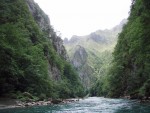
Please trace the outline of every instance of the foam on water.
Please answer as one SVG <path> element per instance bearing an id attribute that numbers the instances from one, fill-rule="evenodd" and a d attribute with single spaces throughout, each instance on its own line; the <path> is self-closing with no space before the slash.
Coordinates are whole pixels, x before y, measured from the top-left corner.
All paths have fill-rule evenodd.
<path id="1" fill-rule="evenodd" d="M 10 109 L 0 110 L 0 113 L 150 113 L 150 104 L 141 104 L 136 101 L 127 100 L 123 99 L 111 99 L 100 97 L 89 97 L 89 98 L 82 100 L 78 101 L 80 102 L 76 102 L 65 104 L 54 105 L 44 106 L 38 106 L 26 108 L 20 108 Z"/>

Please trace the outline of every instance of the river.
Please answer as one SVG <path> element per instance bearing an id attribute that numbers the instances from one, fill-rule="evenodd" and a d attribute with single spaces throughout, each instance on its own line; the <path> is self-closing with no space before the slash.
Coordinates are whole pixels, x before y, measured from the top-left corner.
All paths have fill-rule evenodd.
<path id="1" fill-rule="evenodd" d="M 134 100 L 116 99 L 111 99 L 100 97 L 89 97 L 89 98 L 76 102 L 65 104 L 54 105 L 44 106 L 37 106 L 25 108 L 20 108 L 6 109 L 0 110 L 0 113 L 150 113 L 150 103 L 148 103 L 142 104 Z"/>

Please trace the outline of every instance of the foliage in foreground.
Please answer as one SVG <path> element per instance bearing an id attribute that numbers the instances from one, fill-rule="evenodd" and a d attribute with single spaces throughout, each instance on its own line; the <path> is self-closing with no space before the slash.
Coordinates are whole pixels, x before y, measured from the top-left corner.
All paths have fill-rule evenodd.
<path id="1" fill-rule="evenodd" d="M 96 85 L 99 89 L 100 95 L 103 95 L 111 97 L 117 97 L 129 95 L 133 97 L 134 98 L 139 98 L 142 96 L 150 97 L 150 72 L 149 74 L 150 68 L 150 20 L 150 1 L 148 0 L 133 0 L 130 16 L 128 19 L 128 23 L 124 26 L 123 31 L 120 33 L 117 44 L 113 53 L 113 60 L 110 67 L 109 71 L 104 78 L 101 79 Z"/>
<path id="2" fill-rule="evenodd" d="M 47 37 L 46 33 L 42 32 L 37 24 L 31 15 L 27 6 L 25 0 L 1 0 L 0 7 L 0 91 L 0 95 L 10 95 L 18 98 L 18 95 L 22 95 L 19 93 L 27 92 L 34 96 L 42 98 L 50 97 L 53 98 L 67 98 L 79 96 L 83 96 L 83 88 L 79 80 L 78 76 L 70 64 L 68 63 L 61 57 L 57 54 L 51 42 Z M 55 66 L 60 70 L 61 74 L 61 80 L 57 81 L 52 80 L 48 75 L 48 61 L 51 66 Z"/>

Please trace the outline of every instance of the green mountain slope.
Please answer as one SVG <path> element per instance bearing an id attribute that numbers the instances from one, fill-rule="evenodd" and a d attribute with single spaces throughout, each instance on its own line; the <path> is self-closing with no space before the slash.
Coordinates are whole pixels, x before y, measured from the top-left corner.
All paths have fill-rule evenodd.
<path id="1" fill-rule="evenodd" d="M 0 5 L 0 92 L 0 96 L 5 96 L 24 99 L 23 95 L 24 91 L 30 93 L 33 97 L 35 96 L 41 98 L 51 97 L 52 98 L 66 98 L 78 96 L 82 96 L 83 92 L 83 88 L 80 82 L 77 74 L 68 62 L 68 58 L 64 47 L 61 38 L 57 36 L 50 24 L 48 16 L 45 14 L 33 0 L 1 0 Z M 27 99 L 28 97 L 24 97 Z"/>
<path id="2" fill-rule="evenodd" d="M 118 39 L 117 44 L 113 53 L 113 60 L 110 67 L 109 71 L 105 77 L 104 77 L 100 80 L 99 81 L 95 87 L 98 91 L 99 91 L 100 95 L 104 95 L 106 96 L 113 97 L 130 96 L 131 99 L 147 99 L 150 95 L 150 72 L 149 74 L 150 68 L 150 39 L 149 41 L 150 35 L 150 1 L 148 0 L 133 0 L 130 15 L 128 19 L 128 23 L 123 27 L 123 31 L 120 34 Z"/>
<path id="3" fill-rule="evenodd" d="M 89 89 L 95 82 L 99 77 L 99 76 L 103 76 L 106 70 L 105 67 L 107 67 L 109 64 L 111 60 L 111 52 L 112 52 L 117 40 L 118 34 L 119 33 L 121 32 L 122 28 L 122 27 L 127 21 L 125 18 L 120 24 L 109 30 L 99 30 L 90 34 L 86 36 L 73 36 L 70 40 L 64 39 L 64 44 L 71 60 L 72 62 L 72 63 L 78 72 L 80 76 L 82 83 L 86 89 Z"/>

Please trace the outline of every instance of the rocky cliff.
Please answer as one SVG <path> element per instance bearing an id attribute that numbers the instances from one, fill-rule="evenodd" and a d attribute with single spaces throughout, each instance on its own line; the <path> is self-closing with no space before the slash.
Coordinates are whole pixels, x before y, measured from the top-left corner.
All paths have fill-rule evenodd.
<path id="1" fill-rule="evenodd" d="M 99 77 L 100 76 L 104 75 L 106 68 L 109 64 L 111 59 L 111 53 L 117 41 L 118 33 L 120 33 L 122 29 L 123 25 L 128 21 L 125 19 L 121 21 L 119 25 L 116 26 L 109 30 L 108 29 L 104 30 L 98 30 L 88 35 L 84 36 L 78 36 L 74 35 L 70 40 L 66 39 L 64 39 L 64 44 L 70 57 L 70 59 L 72 63 L 78 72 L 81 79 L 82 83 L 86 89 L 89 89 L 95 82 Z"/>
<path id="2" fill-rule="evenodd" d="M 88 58 L 88 54 L 85 49 L 86 48 L 81 47 L 83 46 L 77 45 L 75 49 L 75 51 L 71 60 L 72 62 L 72 63 L 79 74 L 81 76 L 79 76 L 83 85 L 86 89 L 89 89 L 90 83 L 91 85 L 91 80 L 92 80 L 91 76 L 90 76 L 93 72 L 92 68 L 89 66 L 87 62 Z"/>
<path id="3" fill-rule="evenodd" d="M 48 17 L 33 0 L 1 0 L 0 7 L 0 35 L 0 67 L 0 96 L 6 95 L 10 97 L 17 98 L 25 100 L 30 98 L 31 100 L 35 97 L 43 99 L 48 97 L 53 98 L 68 98 L 78 96 L 82 96 L 84 90 L 80 82 L 77 74 L 69 62 L 68 55 L 67 57 L 66 51 L 63 45 L 63 42 L 60 37 L 56 35 L 51 25 Z M 24 92 L 30 94 L 30 97 L 25 97 Z"/>
<path id="4" fill-rule="evenodd" d="M 88 55 L 84 48 L 82 46 L 78 45 L 77 45 L 75 49 L 75 51 L 72 62 L 75 68 L 79 68 L 86 63 Z"/>
<path id="5" fill-rule="evenodd" d="M 63 43 L 63 39 L 62 41 L 61 37 L 57 36 L 54 30 L 50 24 L 50 21 L 48 15 L 46 15 L 38 5 L 39 4 L 37 4 L 32 0 L 26 0 L 27 4 L 32 15 L 42 31 L 46 33 L 47 33 L 48 37 L 47 38 L 52 41 L 53 46 L 59 55 L 63 57 L 65 60 L 69 60 L 68 57 L 68 56 L 65 49 Z"/>
<path id="6" fill-rule="evenodd" d="M 38 5 L 38 4 L 33 1 L 35 0 L 26 0 L 29 10 L 31 13 L 34 19 L 39 26 L 41 30 L 42 31 L 46 34 L 46 38 L 51 42 L 52 42 L 52 44 L 54 48 L 58 54 L 59 55 L 64 59 L 67 61 L 69 61 L 69 58 L 66 52 L 65 48 L 63 44 L 63 40 L 58 36 L 56 34 L 53 28 L 51 27 L 50 22 L 48 15 L 46 15 L 43 11 Z M 58 67 L 55 66 L 50 63 L 50 61 L 48 61 L 49 69 L 49 76 L 53 76 L 51 77 L 56 80 L 62 79 L 61 78 L 60 74 L 61 75 L 59 68 L 58 70 Z"/>

